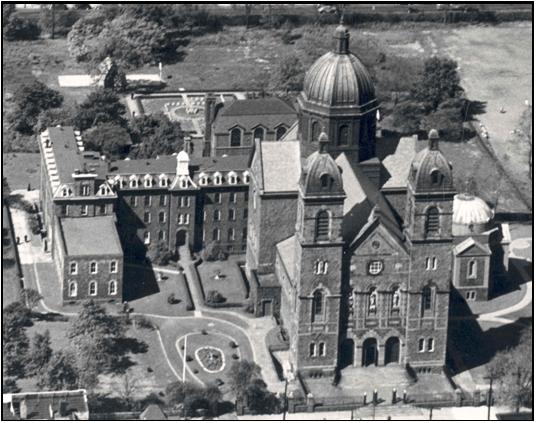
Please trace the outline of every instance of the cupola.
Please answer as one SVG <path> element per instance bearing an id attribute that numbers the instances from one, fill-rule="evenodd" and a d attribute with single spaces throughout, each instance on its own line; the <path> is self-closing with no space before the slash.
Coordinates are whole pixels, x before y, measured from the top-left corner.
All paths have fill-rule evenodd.
<path id="1" fill-rule="evenodd" d="M 189 176 L 189 155 L 183 150 L 176 155 L 177 165 L 176 172 L 177 176 Z"/>

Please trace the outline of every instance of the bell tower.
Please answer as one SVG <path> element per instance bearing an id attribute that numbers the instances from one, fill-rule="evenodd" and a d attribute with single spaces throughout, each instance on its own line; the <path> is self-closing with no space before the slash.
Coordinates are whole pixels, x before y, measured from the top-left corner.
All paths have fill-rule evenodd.
<path id="1" fill-rule="evenodd" d="M 437 131 L 433 129 L 429 133 L 428 147 L 418 153 L 411 165 L 408 184 L 406 213 L 404 225 L 404 230 L 410 252 L 411 268 L 409 289 L 407 322 L 406 357 L 407 362 L 418 371 L 422 369 L 426 371 L 443 369 L 446 357 L 449 299 L 452 276 L 452 222 L 454 190 L 451 165 L 439 149 L 439 136 Z"/>
<path id="2" fill-rule="evenodd" d="M 296 306 L 296 333 L 291 334 L 291 355 L 294 367 L 297 371 L 307 375 L 332 375 L 337 365 L 339 330 L 339 315 L 341 296 L 341 275 L 343 248 L 341 229 L 343 214 L 344 193 L 340 171 L 335 162 L 328 152 L 329 138 L 323 132 L 318 139 L 319 150 L 310 155 L 304 168 L 299 183 L 298 205 L 295 241 L 296 258 L 295 262 Z"/>

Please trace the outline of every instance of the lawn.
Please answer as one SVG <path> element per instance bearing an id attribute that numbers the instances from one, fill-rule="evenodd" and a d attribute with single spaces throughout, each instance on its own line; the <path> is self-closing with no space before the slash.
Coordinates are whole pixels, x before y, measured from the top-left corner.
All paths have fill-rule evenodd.
<path id="1" fill-rule="evenodd" d="M 29 183 L 32 189 L 38 189 L 40 185 L 40 157 L 39 153 L 3 153 L 2 158 L 2 168 L 3 174 L 7 179 L 9 186 L 11 190 L 27 189 Z"/>
<path id="2" fill-rule="evenodd" d="M 220 292 L 226 299 L 226 303 L 243 303 L 247 298 L 247 292 L 242 275 L 235 261 L 231 260 L 224 261 L 204 262 L 197 267 L 203 288 L 205 298 L 208 292 L 214 290 Z M 216 278 L 219 272 L 219 279 Z"/>
<path id="3" fill-rule="evenodd" d="M 136 312 L 143 313 L 149 313 L 168 316 L 190 315 L 194 312 L 186 310 L 189 299 L 189 294 L 187 290 L 185 278 L 182 274 L 177 274 L 163 273 L 162 279 L 159 283 L 156 276 L 151 268 L 142 268 L 127 265 L 125 269 L 124 278 L 124 299 L 128 301 L 131 309 Z M 169 296 L 173 294 L 177 302 L 171 305 L 168 301 Z"/>

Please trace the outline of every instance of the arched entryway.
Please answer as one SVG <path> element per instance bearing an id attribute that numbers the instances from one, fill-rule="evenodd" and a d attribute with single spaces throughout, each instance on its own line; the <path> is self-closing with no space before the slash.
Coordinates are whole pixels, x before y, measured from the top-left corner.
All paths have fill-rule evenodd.
<path id="1" fill-rule="evenodd" d="M 399 363 L 400 355 L 400 341 L 398 337 L 390 337 L 387 341 L 385 345 L 385 365 L 392 363 Z"/>
<path id="2" fill-rule="evenodd" d="M 354 362 L 354 355 L 355 345 L 353 339 L 345 339 L 342 343 L 340 353 L 340 365 L 341 369 L 349 366 L 353 366 Z"/>
<path id="3" fill-rule="evenodd" d="M 186 244 L 187 242 L 187 231 L 184 229 L 178 229 L 176 233 L 176 248 L 178 248 Z"/>
<path id="4" fill-rule="evenodd" d="M 362 365 L 365 367 L 371 365 L 377 365 L 378 357 L 378 349 L 377 340 L 374 338 L 369 338 L 364 341 L 363 346 L 363 350 Z"/>

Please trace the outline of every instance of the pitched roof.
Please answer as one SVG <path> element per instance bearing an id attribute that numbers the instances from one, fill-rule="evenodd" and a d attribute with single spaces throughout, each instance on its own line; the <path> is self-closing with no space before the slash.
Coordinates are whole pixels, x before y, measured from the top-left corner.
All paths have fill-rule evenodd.
<path id="1" fill-rule="evenodd" d="M 50 420 L 51 411 L 55 415 L 55 419 L 66 419 L 75 412 L 79 419 L 88 419 L 89 414 L 86 391 L 82 389 L 70 391 L 38 392 L 2 394 L 2 420 L 20 420 L 21 404 L 24 402 L 27 412 L 27 416 L 24 420 Z M 60 417 L 60 403 L 63 403 L 65 415 Z"/>
<path id="2" fill-rule="evenodd" d="M 97 217 L 75 218 L 61 218 L 60 222 L 67 255 L 72 256 L 109 255 L 122 255 L 123 253 L 113 216 L 95 216 Z"/>
<path id="3" fill-rule="evenodd" d="M 262 98 L 258 99 L 238 100 L 228 105 L 224 105 L 220 112 L 217 115 L 214 124 L 214 133 L 226 133 L 235 126 L 239 126 L 247 131 L 251 131 L 258 126 L 262 126 L 268 129 L 272 130 L 280 124 L 290 127 L 297 121 L 297 114 L 295 110 L 282 100 L 275 98 Z"/>
<path id="4" fill-rule="evenodd" d="M 392 154 L 385 157 L 382 163 L 387 171 L 387 181 L 383 184 L 382 188 L 406 188 L 407 186 L 410 168 L 416 153 L 416 149 L 417 139 L 410 137 L 405 137 L 400 139 L 396 149 Z"/>
<path id="5" fill-rule="evenodd" d="M 76 169 L 82 169 L 82 162 L 77 145 L 74 133 L 74 128 L 69 126 L 60 127 L 51 127 L 47 128 L 49 138 L 51 142 L 55 162 L 60 182 L 61 183 L 66 183 L 72 181 L 72 175 Z"/>
<path id="6" fill-rule="evenodd" d="M 336 162 L 342 172 L 343 186 L 346 196 L 344 203 L 344 215 L 342 227 L 343 237 L 347 242 L 352 242 L 360 233 L 368 222 L 378 218 L 390 231 L 401 240 L 403 236 L 398 223 L 382 193 L 377 189 L 363 172 L 358 167 L 351 164 L 345 154 L 343 153 L 337 157 Z"/>
<path id="7" fill-rule="evenodd" d="M 301 171 L 300 144 L 296 141 L 291 141 L 287 142 L 260 142 L 261 175 L 262 179 L 261 185 L 265 192 L 293 192 L 297 191 Z"/>
<path id="8" fill-rule="evenodd" d="M 140 420 L 167 420 L 167 417 L 159 405 L 155 404 L 150 404 L 139 416 Z"/>
<path id="9" fill-rule="evenodd" d="M 295 262 L 295 235 L 285 240 L 278 243 L 276 247 L 282 260 L 283 264 L 290 279 L 292 281 L 294 280 Z"/>
<path id="10" fill-rule="evenodd" d="M 455 255 L 459 255 L 466 251 L 470 248 L 474 246 L 475 246 L 487 255 L 491 254 L 491 251 L 488 245 L 484 245 L 478 242 L 473 238 L 469 237 L 454 247 L 454 253 Z"/>

